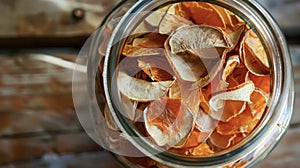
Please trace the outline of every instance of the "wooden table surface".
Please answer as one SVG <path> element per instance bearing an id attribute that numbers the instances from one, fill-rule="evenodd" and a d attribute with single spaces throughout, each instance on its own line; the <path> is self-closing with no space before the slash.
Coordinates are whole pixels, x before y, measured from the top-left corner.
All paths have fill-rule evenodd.
<path id="1" fill-rule="evenodd" d="M 63 168 L 67 167 L 78 168 L 82 167 L 99 168 L 116 168 L 120 167 L 116 160 L 88 137 L 77 120 L 72 99 L 72 69 L 59 66 L 36 59 L 33 54 L 46 54 L 53 57 L 71 62 L 75 60 L 78 50 L 67 48 L 54 48 L 50 49 L 2 50 L 0 52 L 0 160 L 0 167 L 9 168 L 14 167 L 27 168 L 36 167 Z M 279 168 L 283 167 L 288 168 L 300 167 L 300 75 L 300 45 L 294 44 L 289 46 L 291 52 L 294 71 L 296 91 L 295 109 L 293 115 L 291 126 L 282 140 L 267 158 L 258 165 L 258 167 L 272 167 Z"/>

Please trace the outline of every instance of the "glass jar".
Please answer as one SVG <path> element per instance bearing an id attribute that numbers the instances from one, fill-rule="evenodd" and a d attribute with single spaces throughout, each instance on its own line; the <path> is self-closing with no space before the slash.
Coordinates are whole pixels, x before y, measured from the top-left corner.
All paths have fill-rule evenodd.
<path id="1" fill-rule="evenodd" d="M 252 132 L 245 139 L 233 146 L 214 155 L 206 157 L 187 157 L 163 151 L 145 138 L 141 134 L 127 119 L 129 114 L 124 114 L 118 106 L 125 102 L 120 102 L 118 95 L 115 91 L 114 75 L 121 55 L 121 51 L 126 39 L 146 17 L 154 11 L 166 5 L 183 1 L 175 0 L 145 1 L 127 0 L 129 1 L 123 1 L 113 9 L 103 22 L 99 28 L 91 37 L 83 47 L 78 57 L 73 79 L 74 83 L 73 88 L 73 96 L 78 117 L 83 127 L 93 140 L 109 151 L 115 154 L 116 158 L 121 161 L 125 167 L 238 167 L 252 167 L 267 156 L 280 140 L 288 128 L 293 109 L 294 97 L 294 89 L 292 69 L 290 58 L 285 39 L 279 28 L 271 16 L 257 2 L 253 1 L 213 0 L 203 1 L 225 8 L 241 18 L 251 28 L 257 33 L 267 53 L 270 65 L 271 81 L 271 91 L 268 104 L 268 108 L 260 122 Z M 87 65 L 87 73 L 84 69 L 82 65 Z M 81 96 L 83 92 L 85 96 Z"/>

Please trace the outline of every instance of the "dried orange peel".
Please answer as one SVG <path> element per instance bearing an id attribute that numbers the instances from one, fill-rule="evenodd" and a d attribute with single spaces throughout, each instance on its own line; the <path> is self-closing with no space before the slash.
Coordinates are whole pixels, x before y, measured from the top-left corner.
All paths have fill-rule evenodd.
<path id="1" fill-rule="evenodd" d="M 223 18 L 220 13 L 215 7 L 215 6 L 208 3 L 200 2 L 182 2 L 183 6 L 185 6 L 187 11 L 189 11 L 194 22 L 199 25 L 203 24 L 206 25 L 210 25 L 216 27 L 224 28 L 225 27 L 225 23 Z"/>
<path id="2" fill-rule="evenodd" d="M 256 75 L 265 75 L 269 74 L 269 65 L 267 55 L 262 44 L 260 40 L 256 34 L 251 28 L 245 35 L 241 43 L 240 54 L 245 64 L 249 71 Z"/>
<path id="3" fill-rule="evenodd" d="M 208 156 L 228 148 L 242 141 L 258 126 L 268 109 L 268 100 L 271 93 L 272 79 L 268 56 L 263 44 L 258 34 L 254 31 L 238 16 L 223 7 L 205 2 L 182 2 L 170 5 L 150 14 L 137 28 L 133 35 L 128 38 L 123 47 L 120 61 L 125 58 L 130 60 L 130 67 L 119 70 L 117 76 L 117 86 L 121 96 L 127 101 L 120 100 L 127 105 L 123 110 L 132 110 L 128 114 L 128 118 L 133 124 L 140 123 L 136 121 L 136 116 L 142 116 L 143 128 L 139 124 L 139 129 L 144 136 L 148 136 L 156 145 L 164 147 L 171 152 L 183 155 L 194 156 Z M 111 129 L 117 129 L 110 115 L 106 114 Z M 145 32 L 150 28 L 156 31 L 152 32 Z M 130 75 L 135 70 L 139 72 L 134 75 Z"/>
<path id="4" fill-rule="evenodd" d="M 171 34 L 169 40 L 168 39 L 168 44 L 170 47 L 172 54 L 176 54 L 185 52 L 189 52 L 198 57 L 208 59 L 219 58 L 222 53 L 220 54 L 218 50 L 218 48 L 223 48 L 223 50 L 230 47 L 228 40 L 224 35 L 224 34 L 221 29 L 216 28 L 208 26 L 200 26 L 196 25 L 194 26 L 188 26 L 178 29 Z"/>
<path id="5" fill-rule="evenodd" d="M 165 14 L 161 20 L 159 25 L 158 28 L 160 34 L 169 34 L 171 33 L 178 28 L 194 24 L 187 18 L 189 18 L 189 14 L 184 11 L 183 8 L 182 4 L 178 3 L 180 4 L 175 4 L 170 6 Z"/>
<path id="6" fill-rule="evenodd" d="M 163 146 L 166 145 L 175 147 L 184 138 L 190 133 L 194 125 L 193 121 L 194 119 L 193 115 L 185 105 L 178 99 L 161 99 L 152 102 L 145 110 L 144 117 L 146 130 L 159 146 Z"/>
<path id="7" fill-rule="evenodd" d="M 213 111 L 218 111 L 224 107 L 224 100 L 243 101 L 251 103 L 250 97 L 255 88 L 254 82 L 248 81 L 236 87 L 228 89 L 227 91 L 223 91 L 212 96 L 213 97 L 209 100 L 209 104 Z"/>
<path id="8" fill-rule="evenodd" d="M 118 88 L 122 94 L 123 94 L 127 97 L 133 100 L 140 101 L 145 101 L 156 100 L 163 96 L 171 85 L 172 85 L 173 81 L 154 82 L 150 82 L 131 77 L 123 72 L 120 72 L 118 76 L 117 82 Z"/>
<path id="9" fill-rule="evenodd" d="M 240 133 L 245 133 L 247 134 L 251 132 L 254 128 L 259 120 L 253 117 L 251 111 L 251 110 L 248 106 L 245 111 L 239 115 L 233 118 L 227 122 L 219 122 L 217 128 L 217 132 L 222 135 L 234 135 Z"/>
<path id="10" fill-rule="evenodd" d="M 153 81 L 163 81 L 174 80 L 172 68 L 170 66 L 166 58 L 162 56 L 153 56 L 151 57 L 141 57 L 137 59 L 138 65 Z"/>

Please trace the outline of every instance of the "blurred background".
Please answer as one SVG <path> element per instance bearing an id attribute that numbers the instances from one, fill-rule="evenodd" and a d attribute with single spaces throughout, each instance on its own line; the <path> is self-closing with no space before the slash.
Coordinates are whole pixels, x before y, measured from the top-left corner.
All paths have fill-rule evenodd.
<path id="1" fill-rule="evenodd" d="M 65 168 L 69 167 L 76 168 L 86 167 L 109 168 L 116 168 L 121 167 L 113 157 L 90 139 L 85 133 L 77 119 L 72 99 L 72 83 L 73 63 L 80 49 L 86 40 L 95 30 L 105 16 L 120 0 L 0 0 L 0 121 L 0 167 L 14 168 L 33 167 Z M 300 0 L 258 0 L 275 18 L 284 32 L 288 41 L 293 63 L 296 88 L 296 104 L 291 126 L 284 138 L 272 153 L 258 166 L 263 167 L 299 167 L 300 163 L 300 67 Z"/>

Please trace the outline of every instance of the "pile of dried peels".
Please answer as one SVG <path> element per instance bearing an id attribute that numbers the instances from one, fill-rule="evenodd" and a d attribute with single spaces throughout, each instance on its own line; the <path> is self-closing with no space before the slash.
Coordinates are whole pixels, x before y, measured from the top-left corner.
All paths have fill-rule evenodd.
<path id="1" fill-rule="evenodd" d="M 166 6 L 151 13 L 135 30 L 127 39 L 122 51 L 122 58 L 117 70 L 117 86 L 119 90 L 124 113 L 132 123 L 139 125 L 138 129 L 151 139 L 155 144 L 177 154 L 192 156 L 208 156 L 228 148 L 238 143 L 250 134 L 260 121 L 267 110 L 267 106 L 270 93 L 270 69 L 267 55 L 260 39 L 253 29 L 235 14 L 222 7 L 204 2 L 182 2 Z M 105 116 L 110 129 L 119 130 L 110 114 L 109 110 L 105 110 Z"/>

